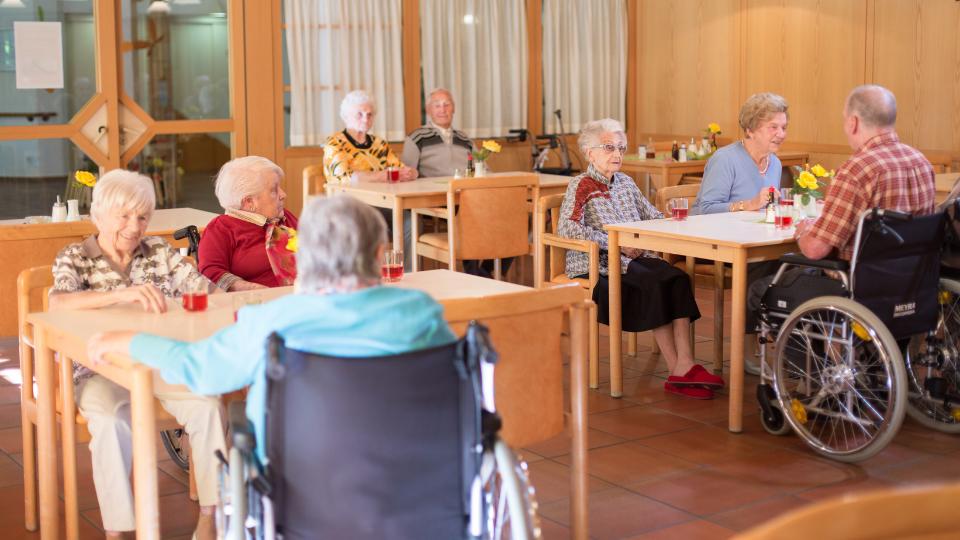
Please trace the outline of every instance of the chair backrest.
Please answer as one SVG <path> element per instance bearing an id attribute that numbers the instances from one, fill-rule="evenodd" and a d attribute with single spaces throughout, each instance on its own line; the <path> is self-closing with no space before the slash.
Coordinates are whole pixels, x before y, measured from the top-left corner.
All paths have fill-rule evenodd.
<path id="1" fill-rule="evenodd" d="M 906 488 L 894 488 L 843 496 L 809 505 L 783 515 L 736 536 L 733 540 L 873 540 L 880 539 L 945 540 L 958 537 L 955 513 L 956 502 L 960 496 L 960 484 L 954 484 Z"/>
<path id="2" fill-rule="evenodd" d="M 945 215 L 941 212 L 925 216 L 912 216 L 896 212 L 873 210 L 863 216 L 855 238 L 856 245 L 851 262 L 851 283 L 853 298 L 873 311 L 889 329 L 895 338 L 907 337 L 934 328 L 938 314 L 938 291 L 941 250 L 943 246 Z"/>
<path id="3" fill-rule="evenodd" d="M 302 172 L 303 194 L 303 202 L 305 204 L 309 196 L 314 195 L 325 196 L 325 185 L 326 181 L 322 164 L 307 165 Z"/>
<path id="4" fill-rule="evenodd" d="M 26 404 L 35 404 L 34 385 L 27 382 L 33 380 L 34 374 L 34 347 L 33 326 L 26 321 L 28 313 L 47 311 L 47 289 L 53 285 L 52 266 L 46 265 L 24 269 L 19 273 L 17 281 L 17 303 L 19 346 L 22 382 L 21 391 L 21 400 Z"/>
<path id="5" fill-rule="evenodd" d="M 656 199 L 655 206 L 665 215 L 670 216 L 670 211 L 667 207 L 670 200 L 676 198 L 683 198 L 687 199 L 689 203 L 689 207 L 692 207 L 700 188 L 700 183 L 693 184 L 682 184 L 674 186 L 668 186 L 658 189 L 656 193 Z"/>
<path id="6" fill-rule="evenodd" d="M 281 342 L 273 344 L 268 372 L 267 452 L 270 459 L 268 469 L 277 509 L 277 522 L 286 536 L 294 538 L 464 538 L 471 480 L 476 473 L 475 455 L 468 450 L 480 442 L 472 419 L 476 413 L 471 383 L 455 344 L 410 353 L 376 358 L 337 358 L 284 349 Z"/>
<path id="7" fill-rule="evenodd" d="M 535 202 L 539 197 L 539 177 L 531 172 L 511 175 L 461 179 L 452 180 L 449 184 L 447 197 L 449 209 L 459 205 L 455 219 L 450 220 L 448 227 L 452 259 L 499 259 L 524 255 L 530 252 L 529 236 L 529 195 Z"/>

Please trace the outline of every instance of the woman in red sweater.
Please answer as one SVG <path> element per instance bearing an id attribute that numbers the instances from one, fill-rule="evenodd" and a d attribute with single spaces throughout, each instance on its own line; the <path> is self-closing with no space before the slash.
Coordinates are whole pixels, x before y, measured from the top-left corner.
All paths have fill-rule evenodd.
<path id="1" fill-rule="evenodd" d="M 229 161 L 221 167 L 215 182 L 215 194 L 226 213 L 212 220 L 204 231 L 199 246 L 198 258 L 200 272 L 224 290 L 233 291 L 290 285 L 296 275 L 294 253 L 287 248 L 287 241 L 295 232 L 298 218 L 284 208 L 285 193 L 280 185 L 283 178 L 283 171 L 270 160 L 257 156 L 248 156 Z"/>

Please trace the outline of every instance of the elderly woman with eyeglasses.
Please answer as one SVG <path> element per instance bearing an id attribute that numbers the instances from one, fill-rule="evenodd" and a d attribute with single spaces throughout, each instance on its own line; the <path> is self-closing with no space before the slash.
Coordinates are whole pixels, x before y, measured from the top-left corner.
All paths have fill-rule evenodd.
<path id="1" fill-rule="evenodd" d="M 742 106 L 739 115 L 739 123 L 744 135 L 743 139 L 719 149 L 711 157 L 705 168 L 703 180 L 691 213 L 696 214 L 760 210 L 767 204 L 769 188 L 774 187 L 774 197 L 779 199 L 779 189 L 782 170 L 781 164 L 775 153 L 785 140 L 788 122 L 788 105 L 784 97 L 771 93 L 759 93 L 751 96 Z"/>
<path id="2" fill-rule="evenodd" d="M 204 286 L 211 293 L 219 290 L 163 239 L 144 235 L 155 206 L 153 182 L 138 173 L 114 169 L 102 176 L 94 187 L 90 211 L 97 233 L 81 242 L 68 245 L 59 252 L 53 266 L 54 283 L 49 295 L 49 310 L 71 310 L 94 309 L 115 304 L 136 303 L 149 312 L 162 313 L 167 310 L 167 299 Z M 77 404 L 91 435 L 90 446 L 94 484 L 107 538 L 121 538 L 123 531 L 135 530 L 133 498 L 130 482 L 131 462 L 130 391 L 85 367 L 75 364 L 73 374 Z M 213 513 L 218 497 L 215 452 L 225 447 L 220 403 L 218 399 L 181 391 L 158 391 L 156 395 L 164 408 L 176 417 L 190 437 L 201 510 L 195 538 L 212 539 L 216 536 Z"/>
<path id="3" fill-rule="evenodd" d="M 221 167 L 215 182 L 215 193 L 225 213 L 213 219 L 207 226 L 199 244 L 198 258 L 200 272 L 224 290 L 237 291 L 291 285 L 296 276 L 295 254 L 286 247 L 298 224 L 296 216 L 284 207 L 286 195 L 281 185 L 284 174 L 282 169 L 267 158 L 256 156 L 246 156 L 229 161 Z"/>
<path id="4" fill-rule="evenodd" d="M 124 352 L 138 361 L 160 370 L 161 375 L 169 384 L 184 384 L 194 391 L 208 395 L 224 393 L 251 386 L 247 399 L 247 415 L 253 421 L 257 441 L 265 441 L 266 385 L 266 339 L 273 332 L 279 333 L 291 347 L 308 352 L 333 356 L 362 357 L 398 354 L 448 344 L 456 339 L 444 319 L 442 307 L 423 291 L 382 286 L 380 280 L 381 257 L 387 237 L 385 220 L 375 209 L 349 196 L 312 199 L 304 210 L 299 233 L 298 274 L 294 293 L 265 304 L 245 307 L 239 310 L 236 323 L 201 341 L 188 343 L 148 334 L 113 332 L 93 337 L 88 345 L 91 358 L 99 358 L 107 352 Z M 264 448 L 257 446 L 262 458 Z"/>
<path id="5" fill-rule="evenodd" d="M 622 317 L 624 330 L 634 332 L 652 330 L 671 372 L 664 387 L 667 392 L 697 399 L 713 398 L 713 389 L 723 385 L 723 380 L 694 363 L 693 352 L 690 347 L 689 323 L 700 317 L 688 276 L 653 253 L 630 248 L 622 248 L 616 260 L 620 263 L 612 269 L 622 273 Z M 608 240 L 604 225 L 663 218 L 662 214 L 644 197 L 632 179 L 619 171 L 626 148 L 626 135 L 620 123 L 610 118 L 588 122 L 582 129 L 578 141 L 581 152 L 589 162 L 587 171 L 570 181 L 561 209 L 558 230 L 559 236 L 596 242 L 600 248 L 600 278 L 594 290 L 593 299 L 597 304 L 599 323 L 607 324 L 609 320 L 608 260 Z M 566 272 L 570 278 L 582 278 L 588 276 L 589 264 L 587 253 L 567 251 Z"/>

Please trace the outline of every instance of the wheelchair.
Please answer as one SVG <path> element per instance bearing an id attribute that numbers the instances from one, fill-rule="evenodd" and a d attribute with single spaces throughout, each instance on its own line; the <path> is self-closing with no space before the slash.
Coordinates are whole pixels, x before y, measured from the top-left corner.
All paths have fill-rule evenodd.
<path id="1" fill-rule="evenodd" d="M 761 382 L 757 389 L 762 426 L 769 434 L 782 435 L 793 431 L 818 454 L 843 462 L 858 462 L 877 454 L 895 437 L 907 413 L 925 425 L 948 432 L 960 432 L 960 398 L 958 394 L 957 347 L 960 336 L 960 282 L 940 277 L 940 253 L 943 246 L 946 218 L 943 213 L 919 216 L 875 208 L 860 216 L 851 261 L 808 259 L 798 254 L 785 254 L 780 260 L 782 265 L 763 296 L 759 312 L 761 353 Z M 774 358 L 768 362 L 765 345 L 774 342 Z M 825 278 L 817 273 L 833 272 L 838 279 Z"/>
<path id="2" fill-rule="evenodd" d="M 271 335 L 268 345 L 267 382 L 266 463 L 257 459 L 254 436 L 240 402 L 231 403 L 230 416 L 232 447 L 221 461 L 221 502 L 216 515 L 221 539 L 334 539 L 511 538 L 515 540 L 541 538 L 534 489 L 530 486 L 526 464 L 497 436 L 501 423 L 494 406 L 493 367 L 498 358 L 485 327 L 472 321 L 464 337 L 453 344 L 404 354 L 371 358 L 337 358 L 288 349 L 277 334 Z"/>

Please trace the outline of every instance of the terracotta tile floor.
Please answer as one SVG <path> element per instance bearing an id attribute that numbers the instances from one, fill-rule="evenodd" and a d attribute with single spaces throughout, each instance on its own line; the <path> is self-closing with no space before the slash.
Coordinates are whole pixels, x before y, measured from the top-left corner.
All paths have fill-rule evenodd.
<path id="1" fill-rule="evenodd" d="M 609 398 L 606 333 L 601 329 L 601 389 L 589 392 L 590 532 L 594 539 L 721 539 L 778 515 L 826 497 L 868 489 L 922 482 L 960 480 L 960 438 L 927 430 L 908 419 L 894 442 L 875 458 L 858 465 L 841 464 L 817 457 L 792 436 L 776 437 L 766 434 L 760 426 L 752 390 L 758 379 L 747 375 L 744 432 L 735 436 L 726 431 L 727 395 L 721 394 L 711 401 L 693 401 L 665 394 L 661 388 L 666 375 L 664 363 L 650 357 L 649 334 L 641 335 L 638 357 L 625 358 L 624 398 Z M 18 407 L 18 363 L 15 338 L 0 338 L 0 530 L 4 539 L 38 538 L 23 529 L 21 447 Z M 569 441 L 563 436 L 521 451 L 529 463 L 533 484 L 537 489 L 545 538 L 569 538 Z M 187 477 L 166 460 L 160 470 L 162 537 L 187 539 L 196 518 L 196 505 L 187 499 Z M 82 538 L 101 538 L 99 516 L 89 470 L 89 455 L 85 445 L 79 445 Z M 712 355 L 712 306 L 707 293 L 697 295 L 704 318 L 697 324 L 697 357 L 704 361 Z M 167 458 L 161 448 L 157 456 Z"/>

